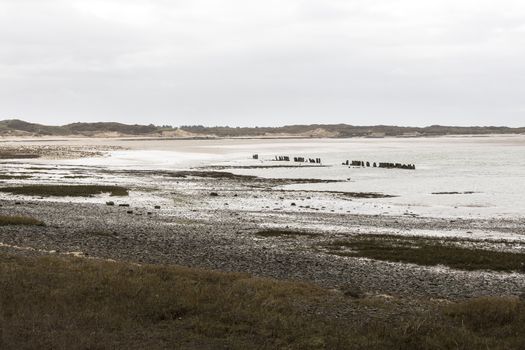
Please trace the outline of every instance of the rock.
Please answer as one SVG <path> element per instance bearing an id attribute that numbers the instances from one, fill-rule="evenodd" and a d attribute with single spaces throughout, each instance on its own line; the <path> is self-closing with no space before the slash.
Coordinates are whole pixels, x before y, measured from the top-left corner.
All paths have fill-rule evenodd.
<path id="1" fill-rule="evenodd" d="M 133 214 L 133 212 L 134 211 L 131 210 L 127 211 L 127 214 Z"/>
<path id="2" fill-rule="evenodd" d="M 291 203 L 291 206 L 296 206 L 296 203 Z"/>
<path id="3" fill-rule="evenodd" d="M 210 196 L 215 197 L 219 196 L 218 195 L 218 193 L 216 192 L 212 192 L 211 191 Z"/>
<path id="4" fill-rule="evenodd" d="M 128 207 L 131 205 L 127 204 L 119 204 L 119 207 Z"/>
<path id="5" fill-rule="evenodd" d="M 109 206 L 113 206 L 116 204 L 112 201 L 109 201 L 105 203 L 107 204 L 105 205 Z"/>
<path id="6" fill-rule="evenodd" d="M 154 206 L 155 209 L 161 209 L 161 206 L 159 205 Z"/>

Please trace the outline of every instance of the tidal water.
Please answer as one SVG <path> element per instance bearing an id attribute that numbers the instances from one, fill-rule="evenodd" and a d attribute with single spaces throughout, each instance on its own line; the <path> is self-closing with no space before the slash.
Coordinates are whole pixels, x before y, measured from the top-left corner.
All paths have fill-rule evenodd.
<path id="1" fill-rule="evenodd" d="M 441 137 L 429 138 L 280 139 L 188 140 L 139 140 L 133 141 L 98 139 L 70 141 L 76 144 L 83 143 L 121 145 L 129 150 L 112 152 L 109 157 L 56 162 L 119 168 L 163 169 L 186 169 L 213 165 L 236 166 L 253 166 L 292 165 L 297 163 L 272 161 L 276 155 L 321 158 L 324 167 L 267 168 L 234 168 L 226 170 L 236 173 L 273 178 L 312 178 L 346 180 L 336 183 L 290 185 L 285 188 L 299 190 L 369 192 L 377 192 L 397 196 L 392 198 L 359 200 L 367 203 L 361 210 L 379 214 L 398 214 L 408 211 L 419 215 L 434 216 L 486 217 L 525 217 L 525 135 L 514 135 L 506 136 L 492 135 L 488 136 Z M 360 160 L 374 162 L 391 162 L 415 164 L 416 170 L 368 168 L 354 168 L 341 165 L 346 160 Z M 259 154 L 259 160 L 251 159 L 253 154 Z M 448 192 L 451 194 L 434 194 L 439 192 Z"/>

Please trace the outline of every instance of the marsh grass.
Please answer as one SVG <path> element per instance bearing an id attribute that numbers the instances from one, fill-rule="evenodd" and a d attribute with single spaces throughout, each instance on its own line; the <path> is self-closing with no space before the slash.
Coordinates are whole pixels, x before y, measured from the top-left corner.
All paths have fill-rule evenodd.
<path id="1" fill-rule="evenodd" d="M 118 186 L 81 185 L 28 185 L 24 186 L 8 187 L 0 188 L 0 192 L 4 192 L 19 195 L 50 197 L 48 196 L 64 197 L 68 196 L 75 197 L 87 197 L 104 193 L 108 193 L 112 196 L 129 196 L 128 189 Z"/>
<path id="2" fill-rule="evenodd" d="M 115 232 L 114 232 L 107 230 L 93 230 L 95 231 L 90 231 L 86 232 L 86 234 L 91 236 L 108 237 L 115 237 L 119 235 Z"/>
<path id="3" fill-rule="evenodd" d="M 14 175 L 4 174 L 0 174 L 0 180 L 22 180 L 29 179 L 33 176 L 23 175 Z"/>
<path id="4" fill-rule="evenodd" d="M 63 178 L 68 179 L 79 179 L 90 178 L 90 176 L 82 175 L 64 175 Z"/>
<path id="5" fill-rule="evenodd" d="M 445 312 L 450 316 L 460 319 L 464 322 L 467 322 L 468 327 L 478 330 L 486 330 L 504 327 L 508 325 L 520 327 L 520 331 L 525 332 L 525 303 L 521 302 L 518 298 L 510 297 L 503 298 L 489 297 L 483 297 L 460 303 L 452 304 L 446 307 Z"/>
<path id="6" fill-rule="evenodd" d="M 409 263 L 431 266 L 442 265 L 465 270 L 479 270 L 512 271 L 525 272 L 525 254 L 479 249 L 474 249 L 458 246 L 459 240 L 448 241 L 434 238 L 411 237 L 382 235 L 359 235 L 349 239 L 335 241 L 325 245 L 329 253 L 342 256 L 361 257 L 387 261 Z"/>
<path id="7" fill-rule="evenodd" d="M 11 159 L 31 159 L 40 158 L 40 155 L 36 154 L 31 154 L 12 152 L 0 151 L 0 159 L 4 160 Z"/>
<path id="8" fill-rule="evenodd" d="M 17 225 L 41 226 L 46 226 L 43 222 L 36 219 L 30 217 L 20 216 L 8 216 L 0 215 L 0 226 Z"/>
<path id="9" fill-rule="evenodd" d="M 389 302 L 389 306 L 382 306 L 382 300 L 375 298 L 372 308 L 361 300 L 350 299 L 309 284 L 251 277 L 247 274 L 225 273 L 172 266 L 153 266 L 61 257 L 17 257 L 0 252 L 0 348 L 5 349 L 180 349 L 408 349 L 520 349 L 525 342 L 524 303 L 515 298 L 485 298 L 439 306 L 407 309 L 403 303 Z M 395 322 L 377 317 L 377 309 L 398 308 L 403 315 Z M 335 313 L 351 308 L 352 318 L 332 317 Z"/>
<path id="10" fill-rule="evenodd" d="M 253 180 L 258 178 L 256 176 L 248 175 L 239 175 L 228 172 L 216 171 L 178 171 L 174 172 L 165 173 L 170 177 L 183 178 L 193 177 L 210 178 L 217 179 L 240 180 Z"/>
<path id="11" fill-rule="evenodd" d="M 267 237 L 284 237 L 282 238 L 291 237 L 304 237 L 313 238 L 317 236 L 319 236 L 319 234 L 310 232 L 300 231 L 289 230 L 273 229 L 265 229 L 267 230 L 263 230 L 256 233 L 258 236 Z"/>
<path id="12" fill-rule="evenodd" d="M 278 179 L 261 178 L 253 175 L 242 175 L 221 171 L 177 171 L 175 172 L 163 173 L 167 176 L 178 178 L 198 177 L 203 178 L 209 178 L 223 180 L 248 181 L 254 181 L 266 183 L 276 184 L 283 183 L 281 184 L 298 183 L 327 183 L 344 182 L 341 180 L 315 179 L 300 178 Z"/>
<path id="13" fill-rule="evenodd" d="M 173 224 L 185 226 L 194 225 L 204 225 L 205 223 L 196 219 L 182 218 L 175 218 L 169 221 L 169 222 Z"/>

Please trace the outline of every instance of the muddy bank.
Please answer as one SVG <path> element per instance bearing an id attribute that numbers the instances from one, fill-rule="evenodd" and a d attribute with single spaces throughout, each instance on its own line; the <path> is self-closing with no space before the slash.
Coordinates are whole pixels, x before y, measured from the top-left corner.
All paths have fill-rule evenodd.
<path id="1" fill-rule="evenodd" d="M 282 168 L 286 169 L 309 168 L 323 168 L 330 167 L 330 165 L 310 164 L 302 164 L 298 165 L 248 165 L 242 166 L 244 165 L 221 166 L 206 166 L 200 167 L 197 169 L 217 170 L 240 169 L 277 169 Z"/>
<path id="2" fill-rule="evenodd" d="M 105 170 L 104 173 L 109 174 L 115 174 L 141 176 L 160 176 L 183 179 L 199 178 L 226 181 L 242 182 L 246 185 L 256 183 L 265 184 L 271 186 L 279 186 L 293 184 L 318 183 L 333 183 L 344 182 L 348 180 L 305 178 L 265 178 L 252 175 L 241 175 L 223 171 L 186 170 L 182 171 L 170 171 L 148 170 Z"/>
<path id="3" fill-rule="evenodd" d="M 40 158 L 45 159 L 72 159 L 94 157 L 100 157 L 111 151 L 121 150 L 124 148 L 117 146 L 113 146 L 95 145 L 91 146 L 57 145 L 24 145 L 11 144 L 7 145 L 0 145 L 0 160 L 32 159 Z"/>

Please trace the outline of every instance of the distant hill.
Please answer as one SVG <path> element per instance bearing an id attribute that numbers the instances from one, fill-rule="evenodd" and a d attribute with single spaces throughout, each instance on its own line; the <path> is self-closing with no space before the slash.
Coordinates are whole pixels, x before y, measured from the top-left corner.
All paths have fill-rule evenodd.
<path id="1" fill-rule="evenodd" d="M 67 130 L 68 130 L 72 133 L 77 134 L 87 135 L 92 134 L 113 132 L 114 133 L 118 133 L 126 135 L 143 135 L 160 132 L 160 128 L 153 125 L 130 125 L 112 122 L 99 122 L 97 123 L 77 123 L 69 124 L 62 127 Z"/>
<path id="2" fill-rule="evenodd" d="M 215 135 L 219 137 L 240 137 L 245 136 L 258 137 L 276 135 L 293 135 L 309 137 L 336 137 L 340 138 L 357 137 L 378 137 L 389 136 L 408 137 L 429 136 L 452 135 L 460 135 L 467 134 L 472 135 L 495 134 L 518 134 L 525 133 L 525 127 L 520 128 L 498 127 L 467 127 L 445 126 L 435 125 L 427 127 L 406 127 L 379 125 L 373 126 L 356 126 L 345 124 L 315 124 L 311 125 L 292 125 L 280 127 L 261 127 L 249 128 L 190 126 L 181 126 L 180 129 L 194 134 L 203 135 Z"/>
<path id="3" fill-rule="evenodd" d="M 49 126 L 22 121 L 22 120 L 13 119 L 0 121 L 0 136 L 141 136 L 159 134 L 167 130 L 164 128 L 151 125 L 130 125 L 119 123 L 110 122 L 88 123 L 76 123 L 60 126 Z M 173 128 L 167 128 L 170 130 Z"/>
<path id="4" fill-rule="evenodd" d="M 50 126 L 26 122 L 18 119 L 0 121 L 0 136 L 76 136 L 99 137 L 119 137 L 132 136 L 155 137 L 308 137 L 317 138 L 324 137 L 337 138 L 360 137 L 382 137 L 386 136 L 407 137 L 413 137 L 451 135 L 520 134 L 525 134 L 525 127 L 515 128 L 490 126 L 486 127 L 463 127 L 434 125 L 427 127 L 405 127 L 381 125 L 371 126 L 356 126 L 345 124 L 329 124 L 291 125 L 279 127 L 239 127 L 217 126 L 213 127 L 199 126 L 183 126 L 179 127 L 147 125 L 133 125 L 111 122 L 85 123 L 76 123 L 59 126 Z"/>
<path id="5" fill-rule="evenodd" d="M 11 120 L 6 120 L 0 121 L 0 135 L 63 135 L 67 135 L 70 133 L 62 127 L 52 126 L 47 126 L 38 124 L 30 123 L 21 120 L 13 119 Z"/>

